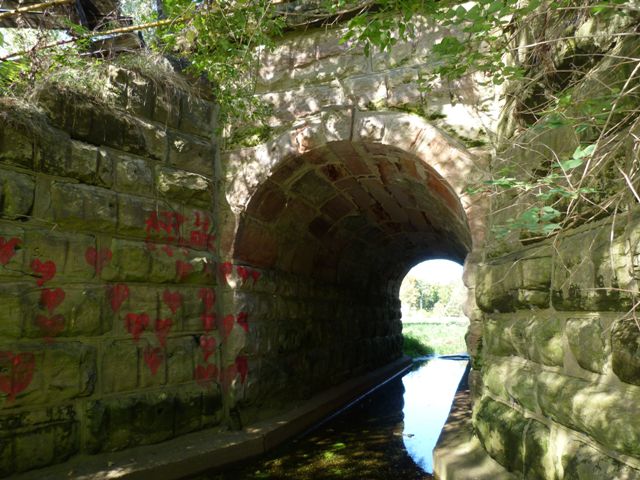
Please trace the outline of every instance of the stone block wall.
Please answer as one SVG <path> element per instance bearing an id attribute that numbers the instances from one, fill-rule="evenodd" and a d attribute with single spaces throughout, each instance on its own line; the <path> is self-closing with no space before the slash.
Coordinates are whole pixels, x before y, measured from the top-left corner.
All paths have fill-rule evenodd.
<path id="1" fill-rule="evenodd" d="M 523 478 L 552 479 L 640 478 L 640 430 L 638 406 L 640 395 L 640 329 L 634 310 L 638 278 L 636 271 L 640 213 L 637 209 L 615 219 L 604 220 L 565 232 L 558 238 L 479 262 L 472 277 L 482 332 L 481 345 L 475 345 L 476 366 L 482 370 L 475 383 L 478 396 L 474 412 L 474 423 L 478 437 L 489 454 L 508 469 L 522 474 Z"/>
<path id="2" fill-rule="evenodd" d="M 61 462 L 78 452 L 92 453 L 156 442 L 222 422 L 222 394 L 217 372 L 234 373 L 221 367 L 220 347 L 225 338 L 210 318 L 215 318 L 216 250 L 213 213 L 214 163 L 216 153 L 214 103 L 190 93 L 165 86 L 145 76 L 112 68 L 105 86 L 112 94 L 108 104 L 53 87 L 41 94 L 38 110 L 3 101 L 0 114 L 0 425 L 0 476 Z"/>
<path id="3" fill-rule="evenodd" d="M 344 42 L 340 39 L 348 32 L 343 23 L 328 28 L 308 28 L 291 31 L 277 40 L 277 48 L 263 53 L 257 73 L 257 95 L 273 109 L 267 121 L 272 130 L 271 137 L 287 129 L 302 118 L 338 107 L 372 111 L 406 111 L 420 114 L 435 125 L 470 146 L 483 145 L 488 139 L 488 131 L 497 121 L 502 103 L 495 89 L 483 87 L 482 79 L 470 76 L 458 81 L 446 83 L 432 80 L 431 75 L 437 66 L 430 57 L 431 47 L 451 32 L 420 15 L 414 15 L 407 23 L 405 33 L 391 32 L 398 41 L 385 52 L 374 50 L 366 55 L 363 46 L 351 41 Z M 254 141 L 250 128 L 237 133 L 245 145 Z"/>
<path id="4" fill-rule="evenodd" d="M 248 371 L 245 385 L 232 390 L 227 400 L 234 421 L 244 425 L 291 407 L 329 387 L 382 366 L 400 357 L 402 344 L 399 300 L 384 294 L 372 295 L 345 285 L 338 285 L 317 279 L 273 269 L 262 269 L 257 283 L 244 272 L 256 273 L 255 267 L 235 265 L 220 287 L 221 300 L 233 310 L 247 312 L 245 328 L 232 331 L 221 355 L 230 362 L 241 353 L 248 359 Z"/>

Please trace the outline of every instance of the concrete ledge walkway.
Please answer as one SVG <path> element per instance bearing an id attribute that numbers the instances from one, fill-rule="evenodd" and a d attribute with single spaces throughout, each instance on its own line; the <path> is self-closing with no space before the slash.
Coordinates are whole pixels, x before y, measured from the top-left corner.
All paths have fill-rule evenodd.
<path id="1" fill-rule="evenodd" d="M 65 463 L 15 476 L 13 480 L 56 480 L 65 479 L 94 480 L 133 479 L 173 480 L 196 474 L 259 455 L 302 433 L 320 421 L 381 384 L 400 374 L 410 367 L 411 359 L 404 357 L 375 371 L 351 380 L 317 395 L 304 404 L 275 418 L 247 427 L 241 431 L 223 432 L 216 430 L 206 430 L 183 436 L 166 442 L 129 449 L 125 451 L 88 456 L 78 456 Z"/>
<path id="2" fill-rule="evenodd" d="M 441 433 L 433 453 L 434 467 L 434 476 L 436 480 L 514 480 L 518 478 L 506 470 L 501 465 L 491 458 L 474 435 L 471 418 L 472 412 L 472 404 L 469 389 L 462 388 L 456 393 L 448 419 Z"/>

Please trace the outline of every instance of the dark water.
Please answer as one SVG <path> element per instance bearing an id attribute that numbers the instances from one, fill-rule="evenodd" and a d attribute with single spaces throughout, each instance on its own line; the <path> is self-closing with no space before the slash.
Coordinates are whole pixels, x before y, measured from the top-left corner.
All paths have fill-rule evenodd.
<path id="1" fill-rule="evenodd" d="M 448 415 L 453 397 L 467 364 L 466 357 L 440 357 L 421 362 L 403 377 L 392 380 L 308 434 L 262 457 L 221 472 L 214 472 L 199 476 L 197 480 L 289 479 L 312 480 L 319 479 L 394 479 L 413 480 L 432 479 L 432 450 Z"/>

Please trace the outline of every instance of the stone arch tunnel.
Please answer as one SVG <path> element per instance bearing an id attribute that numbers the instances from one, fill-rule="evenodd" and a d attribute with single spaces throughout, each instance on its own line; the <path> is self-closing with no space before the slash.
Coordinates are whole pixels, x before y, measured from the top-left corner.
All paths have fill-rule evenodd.
<path id="1" fill-rule="evenodd" d="M 294 410 L 303 418 L 319 419 L 307 400 L 332 392 L 345 401 L 340 385 L 363 378 L 375 384 L 401 354 L 399 283 L 412 264 L 434 257 L 465 261 L 473 401 L 473 445 L 475 467 L 492 457 L 506 479 L 505 469 L 530 479 L 640 479 L 640 335 L 632 312 L 637 306 L 640 217 L 636 203 L 609 219 L 603 212 L 550 238 L 522 236 L 516 231 L 501 239 L 486 230 L 520 213 L 510 197 L 468 196 L 465 188 L 501 172 L 505 158 L 528 180 L 559 158 L 572 157 L 578 138 L 564 127 L 519 129 L 495 89 L 470 78 L 425 90 L 423 80 L 433 72 L 429 51 L 446 33 L 430 19 L 414 17 L 414 37 L 399 40 L 389 52 L 366 51 L 343 40 L 343 27 L 288 32 L 271 51 L 262 52 L 255 94 L 272 105 L 268 141 L 245 149 L 220 145 L 214 100 L 172 73 L 159 79 L 109 64 L 104 71 L 108 100 L 90 99 L 55 84 L 38 92 L 36 109 L 8 100 L 0 102 L 0 476 L 23 479 L 66 478 L 71 470 L 81 478 L 166 474 L 175 478 L 187 468 L 203 470 L 212 465 L 210 451 L 222 448 L 225 462 L 263 452 L 292 432 L 280 412 Z M 621 126 L 619 158 L 637 164 L 636 125 Z M 572 87 L 592 95 L 615 69 L 597 67 Z M 455 455 L 440 471 L 441 478 L 467 478 Z M 490 156 L 486 141 L 495 133 L 502 150 Z M 236 431 L 245 426 L 246 443 L 236 443 Z"/>
<path id="2" fill-rule="evenodd" d="M 241 268 L 256 269 L 278 282 L 285 277 L 293 284 L 291 291 L 274 291 L 268 301 L 263 292 L 247 292 L 231 295 L 229 301 L 242 311 L 260 310 L 260 303 L 306 297 L 307 319 L 289 311 L 275 322 L 264 321 L 264 328 L 286 329 L 288 333 L 255 355 L 256 362 L 272 371 L 263 378 L 282 378 L 281 390 L 294 386 L 306 394 L 328 386 L 327 379 L 340 379 L 378 367 L 400 356 L 401 344 L 400 303 L 397 295 L 402 278 L 413 265 L 430 258 L 446 258 L 462 263 L 473 244 L 469 216 L 478 214 L 478 205 L 464 207 L 459 194 L 476 165 L 474 157 L 452 139 L 417 116 L 394 112 L 365 113 L 351 109 L 323 113 L 309 119 L 261 146 L 224 153 L 220 164 L 228 183 L 218 207 L 228 206 L 222 244 L 232 261 Z M 265 389 L 257 387 L 256 397 L 265 397 Z M 231 350 L 241 351 L 242 345 L 228 345 Z M 265 315 L 279 309 L 265 306 Z M 259 312 L 251 320 L 261 325 Z"/>

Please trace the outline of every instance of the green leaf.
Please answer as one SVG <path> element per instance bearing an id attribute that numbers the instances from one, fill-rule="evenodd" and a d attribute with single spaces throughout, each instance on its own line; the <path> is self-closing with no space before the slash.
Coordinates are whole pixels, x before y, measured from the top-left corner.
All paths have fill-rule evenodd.
<path id="1" fill-rule="evenodd" d="M 576 168 L 580 166 L 585 162 L 582 158 L 575 158 L 561 162 L 559 162 L 560 167 L 564 170 L 570 170 Z"/>
<path id="2" fill-rule="evenodd" d="M 594 143 L 583 148 L 580 146 L 577 147 L 572 156 L 573 159 L 577 160 L 585 158 L 592 155 L 595 150 L 596 146 Z"/>

